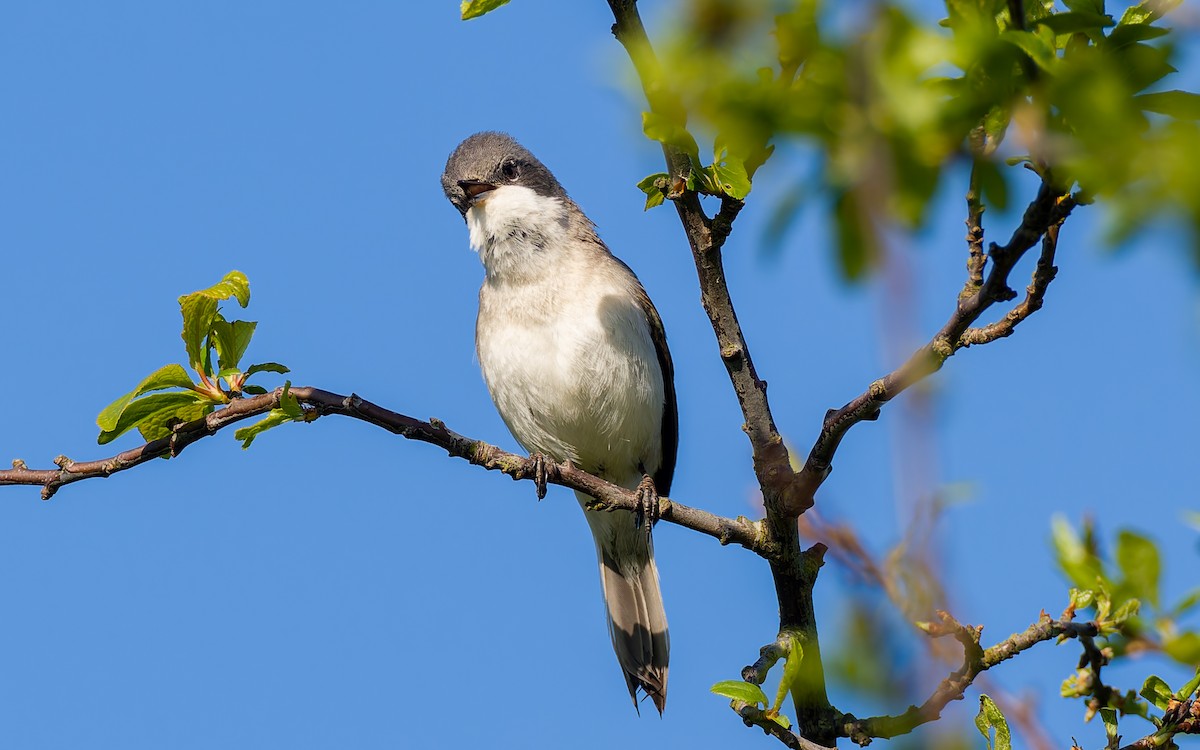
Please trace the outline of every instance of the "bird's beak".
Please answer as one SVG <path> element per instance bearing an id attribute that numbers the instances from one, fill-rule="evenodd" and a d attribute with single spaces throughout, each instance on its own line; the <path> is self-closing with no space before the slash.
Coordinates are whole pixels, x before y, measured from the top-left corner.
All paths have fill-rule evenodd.
<path id="1" fill-rule="evenodd" d="M 473 205 L 479 197 L 491 191 L 496 189 L 496 185 L 487 182 L 475 180 L 460 180 L 456 183 L 463 191 L 466 195 L 468 204 Z"/>

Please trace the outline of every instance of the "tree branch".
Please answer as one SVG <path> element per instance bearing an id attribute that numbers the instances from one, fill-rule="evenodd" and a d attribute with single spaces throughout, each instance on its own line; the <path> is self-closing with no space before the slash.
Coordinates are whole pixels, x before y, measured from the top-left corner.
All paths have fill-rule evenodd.
<path id="1" fill-rule="evenodd" d="M 1162 728 L 1155 732 L 1120 748 L 1120 750 L 1157 750 L 1168 747 L 1176 747 L 1171 739 L 1178 734 L 1200 734 L 1200 701 L 1193 700 L 1172 701 L 1164 715 Z"/>
<path id="2" fill-rule="evenodd" d="M 873 738 L 889 738 L 910 732 L 918 726 L 939 719 L 943 710 L 950 702 L 962 699 L 966 690 L 981 673 L 1009 659 L 1039 643 L 1063 636 L 1085 639 L 1094 638 L 1100 631 L 1095 622 L 1075 622 L 1067 620 L 1054 620 L 1043 612 L 1039 620 L 1020 633 L 1014 634 L 985 650 L 980 647 L 981 627 L 964 626 L 945 612 L 939 612 L 940 622 L 925 628 L 933 638 L 951 634 L 964 645 L 963 665 L 942 680 L 930 697 L 920 706 L 911 706 L 903 714 L 858 719 L 849 714 L 842 715 L 838 732 L 861 746 L 869 744 Z"/>
<path id="3" fill-rule="evenodd" d="M 677 190 L 673 201 L 690 245 L 698 275 L 703 305 L 717 338 L 721 358 L 724 362 L 744 418 L 743 428 L 751 441 L 756 476 L 762 489 L 769 520 L 778 509 L 799 504 L 794 498 L 795 475 L 786 448 L 774 422 L 766 393 L 766 383 L 758 377 L 729 292 L 721 256 L 721 249 L 743 204 L 738 200 L 724 198 L 718 214 L 711 219 L 706 216 L 695 191 Z M 631 58 L 651 110 L 681 123 L 687 120 L 678 97 L 664 80 L 661 66 L 650 43 L 634 0 L 608 0 L 616 22 L 612 30 Z M 663 149 L 674 185 L 691 171 L 690 157 L 665 143 Z"/>
<path id="4" fill-rule="evenodd" d="M 176 426 L 172 435 L 104 459 L 76 463 L 62 455 L 55 459 L 58 469 L 29 469 L 22 460 L 14 460 L 11 470 L 0 470 L 0 485 L 42 486 L 42 499 L 50 499 L 60 487 L 83 480 L 110 476 L 156 458 L 177 456 L 187 445 L 250 417 L 264 415 L 279 406 L 283 388 L 267 394 L 239 399 L 201 419 Z M 306 408 L 302 421 L 312 421 L 324 415 L 341 415 L 364 421 L 405 438 L 436 445 L 451 455 L 490 470 L 500 471 L 516 479 L 537 479 L 537 461 L 452 432 L 439 420 L 423 421 L 383 408 L 355 395 L 345 396 L 311 387 L 293 387 L 289 392 Z M 714 537 L 723 544 L 736 543 L 765 557 L 764 540 L 760 523 L 741 517 L 733 520 L 661 498 L 660 519 Z M 543 462 L 547 482 L 586 493 L 597 501 L 597 508 L 635 511 L 640 507 L 636 492 L 607 482 L 568 463 Z"/>
<path id="5" fill-rule="evenodd" d="M 1052 261 L 1059 228 L 1076 205 L 1076 199 L 1044 180 L 1036 197 L 1027 207 L 1021 223 L 1005 246 L 991 245 L 989 255 L 993 267 L 975 293 L 960 298 L 953 314 L 931 341 L 919 349 L 900 367 L 872 383 L 866 391 L 840 408 L 827 412 L 821 431 L 798 477 L 802 501 L 795 511 L 800 512 L 811 504 L 813 495 L 831 471 L 833 457 L 845 433 L 859 422 L 877 419 L 882 406 L 909 387 L 939 370 L 947 359 L 961 348 L 1002 337 L 1018 323 L 1041 306 L 1042 295 L 1053 276 Z M 1000 321 L 986 333 L 964 335 L 975 321 L 996 302 L 1009 301 L 1017 295 L 1008 287 L 1008 276 L 1021 257 L 1044 235 L 1050 237 L 1048 245 L 1043 244 L 1043 258 L 1048 260 L 1040 281 L 1035 273 L 1034 289 L 1018 309 L 1027 308 L 1016 319 Z"/>

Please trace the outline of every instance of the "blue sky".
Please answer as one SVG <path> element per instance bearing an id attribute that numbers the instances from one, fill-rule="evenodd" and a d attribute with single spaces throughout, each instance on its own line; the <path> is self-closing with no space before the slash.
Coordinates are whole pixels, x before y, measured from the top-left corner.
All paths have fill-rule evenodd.
<path id="1" fill-rule="evenodd" d="M 518 0 L 490 17 L 462 24 L 455 3 L 11 3 L 0 12 L 0 255 L 4 262 L 1 455 L 45 468 L 58 453 L 85 460 L 113 452 L 95 444 L 95 414 L 154 368 L 183 359 L 176 298 L 240 268 L 253 284 L 249 319 L 261 321 L 249 357 L 289 364 L 294 382 L 349 393 L 514 449 L 472 358 L 476 293 L 483 271 L 437 182 L 447 154 L 463 137 L 483 128 L 510 131 L 547 164 L 643 281 L 664 317 L 676 365 L 682 436 L 674 497 L 728 516 L 755 513 L 748 443 L 699 298 L 686 245 L 672 210 L 643 211 L 636 180 L 662 168 L 659 150 L 640 136 L 640 105 L 604 4 Z M 745 729 L 707 687 L 737 674 L 774 635 L 776 601 L 765 565 L 748 553 L 664 524 L 655 537 L 673 639 L 670 694 L 665 718 L 634 714 L 607 640 L 591 541 L 572 496 L 556 489 L 539 505 L 532 490 L 362 424 L 333 418 L 272 431 L 244 452 L 229 434 L 200 442 L 177 459 L 67 488 L 47 504 L 30 488 L 5 488 L 0 506 L 0 746 L 13 748 L 648 747 L 771 744 Z M 1164 549 L 1167 599 L 1194 587 L 1197 543 L 1181 514 L 1196 507 L 1194 421 L 1200 410 L 1200 315 L 1196 276 L 1179 233 L 1157 228 L 1117 254 L 1101 246 L 1098 207 L 1078 211 L 1062 234 L 1058 277 L 1043 309 L 1008 340 L 958 354 L 930 384 L 924 416 L 908 396 L 848 435 L 818 502 L 826 516 L 855 523 L 877 554 L 898 541 L 912 498 L 943 490 L 957 497 L 935 530 L 953 612 L 996 640 L 1065 605 L 1065 584 L 1051 571 L 1050 518 L 1093 516 L 1107 539 L 1126 526 L 1148 531 Z M 776 256 L 760 251 L 773 189 L 794 179 L 785 161 L 765 167 L 726 251 L 731 287 L 782 430 L 795 445 L 810 446 L 825 410 L 852 398 L 942 324 L 963 278 L 961 190 L 946 191 L 929 231 L 898 247 L 896 283 L 846 287 L 836 277 L 827 225 L 816 211 L 805 214 Z M 1078 651 L 1046 644 L 995 674 L 999 687 L 1042 695 L 1039 713 L 1062 747 L 1069 736 L 1100 747 L 1103 727 L 1080 724 L 1081 709 L 1056 697 Z M 845 578 L 831 561 L 817 589 L 823 648 L 844 646 Z M 1120 674 L 1134 688 L 1149 671 L 1181 676 L 1149 658 Z M 946 722 L 969 728 L 974 695 L 949 709 Z M 831 697 L 842 710 L 869 713 L 836 684 Z M 989 216 L 992 239 L 1008 235 L 1012 217 Z M 929 692 L 945 670 L 920 671 Z M 1175 85 L 1197 87 L 1193 63 Z M 920 655 L 920 640 L 901 627 L 898 634 Z"/>

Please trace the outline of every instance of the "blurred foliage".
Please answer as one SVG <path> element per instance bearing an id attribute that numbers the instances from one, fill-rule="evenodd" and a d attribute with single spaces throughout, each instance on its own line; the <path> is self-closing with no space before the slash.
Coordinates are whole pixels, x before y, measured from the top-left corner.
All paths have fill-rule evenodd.
<path id="1" fill-rule="evenodd" d="M 181 364 L 167 364 L 144 378 L 134 390 L 115 400 L 98 415 L 97 423 L 101 431 L 97 441 L 103 445 L 136 428 L 144 440 L 150 441 L 170 436 L 177 425 L 199 419 L 244 394 L 256 395 L 268 393 L 264 387 L 246 382 L 250 377 L 260 372 L 287 373 L 289 368 L 271 361 L 242 367 L 241 362 L 257 327 L 257 322 L 237 320 L 227 321 L 219 307 L 219 303 L 233 299 L 244 309 L 250 302 L 250 282 L 242 272 L 234 270 L 227 274 L 215 285 L 180 297 L 178 301 L 183 319 L 182 337 L 190 366 L 197 377 L 195 381 Z M 300 405 L 289 393 L 286 383 L 279 407 L 257 424 L 239 430 L 234 434 L 247 448 L 260 431 L 304 416 Z"/>
<path id="2" fill-rule="evenodd" d="M 690 130 L 712 132 L 727 163 L 745 164 L 748 177 L 770 154 L 771 144 L 789 141 L 809 148 L 817 155 L 808 193 L 826 196 L 838 232 L 841 267 L 848 278 L 859 278 L 872 267 L 883 231 L 893 228 L 916 229 L 924 224 L 934 195 L 952 167 L 969 166 L 986 205 L 1001 209 L 1007 204 L 1012 169 L 1022 165 L 1051 180 L 1056 187 L 1106 199 L 1111 208 L 1113 236 L 1117 240 L 1167 215 L 1184 217 L 1195 238 L 1200 238 L 1200 95 L 1168 90 L 1177 33 L 1163 18 L 1180 0 L 1149 0 L 1133 7 L 1106 8 L 1104 0 L 1068 0 L 1058 8 L 1051 0 L 1025 0 L 1022 18 L 1014 22 L 1006 0 L 948 0 L 940 23 L 894 3 L 821 3 L 816 0 L 690 0 L 671 16 L 660 48 L 668 85 L 678 91 L 690 120 L 660 113 L 648 136 L 699 153 Z"/>
<path id="3" fill-rule="evenodd" d="M 1070 618 L 1081 612 L 1099 625 L 1096 660 L 1082 659 L 1074 674 L 1063 682 L 1061 692 L 1064 697 L 1084 699 L 1087 720 L 1100 712 L 1110 736 L 1114 734 L 1119 715 L 1138 715 L 1154 724 L 1156 733 L 1169 740 L 1174 721 L 1172 713 L 1179 703 L 1193 698 L 1200 683 L 1200 632 L 1182 622 L 1200 606 L 1200 587 L 1165 605 L 1160 586 L 1162 564 L 1158 547 L 1151 539 L 1130 530 L 1119 531 L 1111 555 L 1103 553 L 1091 522 L 1085 522 L 1079 531 L 1059 517 L 1053 524 L 1053 544 L 1059 568 L 1074 587 L 1070 591 L 1070 603 L 1063 617 Z M 1123 691 L 1102 681 L 1098 670 L 1112 661 L 1141 653 L 1157 653 L 1197 671 L 1197 676 L 1173 691 L 1162 678 L 1150 674 L 1138 691 L 1131 688 Z"/>

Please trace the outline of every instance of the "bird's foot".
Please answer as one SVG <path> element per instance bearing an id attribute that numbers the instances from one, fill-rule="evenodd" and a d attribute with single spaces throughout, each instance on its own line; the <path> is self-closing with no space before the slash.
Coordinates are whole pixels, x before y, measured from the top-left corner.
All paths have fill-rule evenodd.
<path id="1" fill-rule="evenodd" d="M 548 459 L 545 455 L 539 452 L 531 453 L 529 459 L 533 463 L 532 470 L 533 478 L 535 482 L 537 500 L 542 501 L 547 493 L 547 488 L 548 474 L 547 463 Z"/>
<path id="2" fill-rule="evenodd" d="M 644 526 L 647 536 L 651 536 L 653 525 L 660 519 L 660 499 L 653 479 L 648 475 L 644 475 L 636 489 L 638 508 L 635 514 L 635 522 L 638 527 Z"/>

